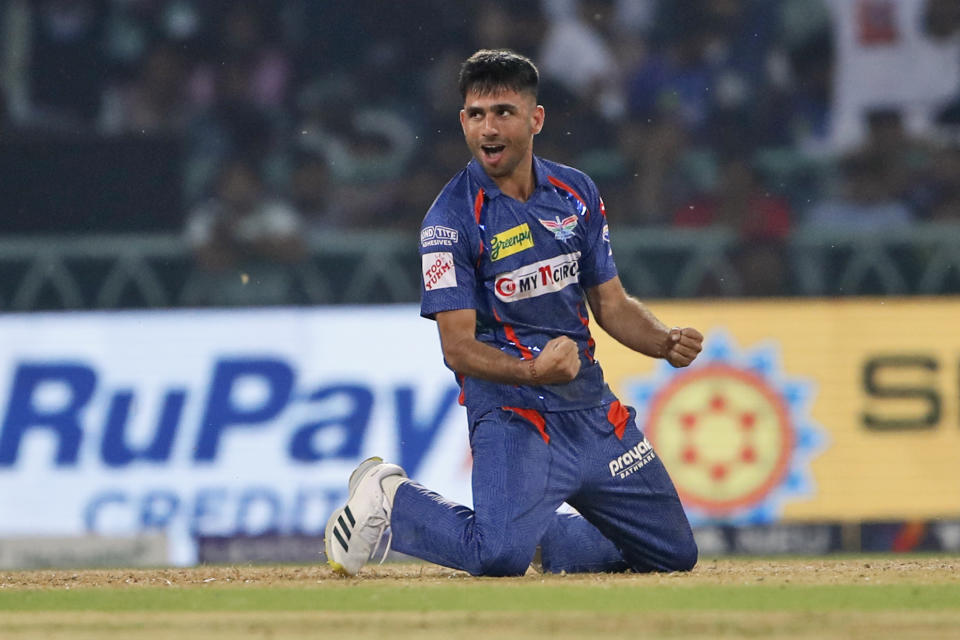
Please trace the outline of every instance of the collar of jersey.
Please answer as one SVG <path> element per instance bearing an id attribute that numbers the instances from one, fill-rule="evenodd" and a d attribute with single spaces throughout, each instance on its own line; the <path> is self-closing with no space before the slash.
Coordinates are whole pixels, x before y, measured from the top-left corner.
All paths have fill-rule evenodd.
<path id="1" fill-rule="evenodd" d="M 503 194 L 493 180 L 489 177 L 475 158 L 470 160 L 467 168 L 472 177 L 479 182 L 487 197 L 491 199 Z M 535 190 L 542 188 L 546 186 L 550 186 L 546 169 L 540 159 L 534 155 L 533 158 L 533 164 L 535 180 Z"/>

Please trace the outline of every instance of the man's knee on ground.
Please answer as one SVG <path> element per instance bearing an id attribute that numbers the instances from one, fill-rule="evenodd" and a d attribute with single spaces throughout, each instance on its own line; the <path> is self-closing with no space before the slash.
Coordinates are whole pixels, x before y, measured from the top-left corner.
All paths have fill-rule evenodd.
<path id="1" fill-rule="evenodd" d="M 663 571 L 670 571 L 683 572 L 692 570 L 698 561 L 698 548 L 692 536 L 686 542 L 676 544 L 669 554 L 663 560 Z"/>
<path id="2" fill-rule="evenodd" d="M 698 560 L 698 548 L 695 541 L 691 539 L 687 544 L 677 546 L 676 552 L 671 558 L 669 571 L 689 571 L 693 569 Z"/>
<path id="3" fill-rule="evenodd" d="M 692 570 L 698 561 L 698 548 L 692 536 L 687 541 L 675 544 L 671 548 L 653 556 L 646 554 L 636 557 L 625 554 L 625 558 L 633 571 L 638 573 L 655 572 L 684 572 Z"/>
<path id="4" fill-rule="evenodd" d="M 519 576 L 524 574 L 529 566 L 532 559 L 534 550 L 530 550 L 507 546 L 495 552 L 485 554 L 481 553 L 477 566 L 469 569 L 470 574 L 477 576 L 504 577 L 509 576 Z"/>

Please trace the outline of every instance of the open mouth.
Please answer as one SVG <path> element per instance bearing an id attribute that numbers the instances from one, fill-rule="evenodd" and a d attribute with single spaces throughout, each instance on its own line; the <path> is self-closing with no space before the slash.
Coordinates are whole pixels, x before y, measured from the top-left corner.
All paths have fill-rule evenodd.
<path id="1" fill-rule="evenodd" d="M 486 158 L 490 159 L 494 159 L 498 157 L 505 150 L 505 145 L 501 144 L 486 144 L 480 146 Z"/>

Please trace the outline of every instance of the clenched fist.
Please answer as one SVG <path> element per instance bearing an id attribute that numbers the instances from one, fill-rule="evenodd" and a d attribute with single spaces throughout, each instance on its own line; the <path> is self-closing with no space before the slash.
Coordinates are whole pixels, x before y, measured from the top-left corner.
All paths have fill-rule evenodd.
<path id="1" fill-rule="evenodd" d="M 569 382 L 576 378 L 580 368 L 580 360 L 576 343 L 571 339 L 565 336 L 560 336 L 547 342 L 538 356 L 531 364 L 531 381 L 535 384 L 557 384 Z"/>
<path id="2" fill-rule="evenodd" d="M 684 328 L 674 327 L 669 332 L 664 358 L 674 367 L 685 367 L 692 363 L 702 349 L 703 336 L 698 330 L 688 327 Z"/>

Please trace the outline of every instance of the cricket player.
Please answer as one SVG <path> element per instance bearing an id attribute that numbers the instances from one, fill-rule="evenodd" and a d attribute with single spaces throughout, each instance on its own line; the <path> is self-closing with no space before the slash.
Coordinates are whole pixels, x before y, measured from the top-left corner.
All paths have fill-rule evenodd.
<path id="1" fill-rule="evenodd" d="M 437 322 L 445 364 L 455 373 L 467 411 L 472 458 L 473 509 L 452 502 L 411 480 L 399 466 L 371 457 L 350 476 L 348 502 L 333 513 L 326 527 L 325 547 L 329 563 L 342 574 L 357 575 L 389 528 L 393 549 L 438 564 L 483 576 L 513 576 L 525 573 L 539 545 L 543 570 L 552 572 L 679 571 L 692 569 L 697 559 L 697 546 L 671 479 L 635 421 L 635 410 L 620 403 L 605 382 L 588 325 L 588 306 L 600 327 L 630 349 L 684 368 L 701 352 L 702 335 L 693 328 L 667 328 L 643 304 L 626 294 L 617 275 L 603 203 L 592 180 L 580 171 L 533 155 L 533 138 L 544 127 L 545 111 L 537 102 L 538 72 L 531 60 L 508 50 L 480 50 L 463 63 L 458 84 L 465 103 L 459 118 L 473 160 L 444 187 L 425 217 L 419 238 L 422 267 L 422 315 Z M 557 513 L 565 501 L 579 513 Z"/>

